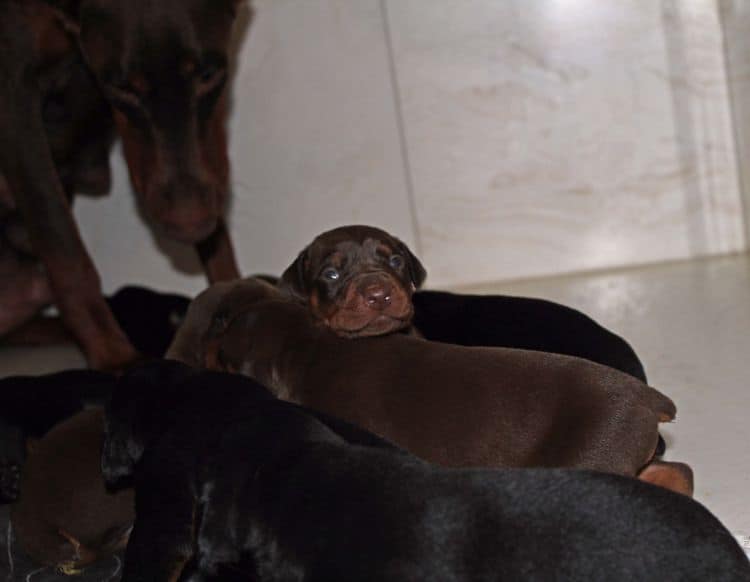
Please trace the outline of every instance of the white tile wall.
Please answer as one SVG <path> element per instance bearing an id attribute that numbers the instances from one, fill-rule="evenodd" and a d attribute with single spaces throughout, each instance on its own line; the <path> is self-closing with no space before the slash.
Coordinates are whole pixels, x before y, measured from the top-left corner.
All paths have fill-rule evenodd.
<path id="1" fill-rule="evenodd" d="M 391 230 L 420 250 L 434 286 L 475 283 L 735 251 L 745 247 L 738 176 L 717 2 L 706 0 L 629 0 L 615 3 L 586 0 L 262 0 L 255 2 L 256 19 L 241 43 L 231 126 L 231 151 L 235 200 L 231 224 L 244 270 L 279 272 L 318 231 L 343 223 L 373 223 Z M 164 243 L 176 262 L 159 249 L 135 212 L 120 158 L 115 154 L 116 187 L 110 198 L 78 201 L 76 211 L 108 290 L 134 280 L 160 287 L 195 291 L 204 285 L 190 250 Z M 403 152 L 399 129 L 406 138 Z"/>
<path id="2" fill-rule="evenodd" d="M 715 2 L 630 0 L 616 3 L 591 0 L 471 0 L 387 0 L 424 257 L 431 272 L 430 283 L 440 285 L 530 276 L 733 251 L 745 246 L 719 22 Z"/>
<path id="3" fill-rule="evenodd" d="M 264 0 L 255 2 L 255 21 L 241 40 L 238 69 L 234 84 L 234 107 L 230 122 L 234 201 L 230 223 L 244 272 L 280 272 L 317 233 L 343 223 L 372 223 L 397 233 L 409 244 L 415 244 L 396 123 L 393 92 L 378 0 Z M 113 194 L 106 199 L 77 201 L 77 214 L 107 290 L 131 281 L 141 281 L 156 287 L 196 291 L 204 286 L 203 277 L 179 272 L 156 247 L 142 221 L 136 217 L 120 155 L 114 156 L 117 179 Z M 183 261 L 194 274 L 198 269 L 192 251 L 182 248 Z M 169 250 L 180 249 L 180 245 L 170 243 Z"/>
<path id="4" fill-rule="evenodd" d="M 740 174 L 745 213 L 746 237 L 750 238 L 750 34 L 750 4 L 745 0 L 720 0 L 719 4 L 724 33 L 728 80 L 730 92 L 737 149 L 737 157 Z"/>

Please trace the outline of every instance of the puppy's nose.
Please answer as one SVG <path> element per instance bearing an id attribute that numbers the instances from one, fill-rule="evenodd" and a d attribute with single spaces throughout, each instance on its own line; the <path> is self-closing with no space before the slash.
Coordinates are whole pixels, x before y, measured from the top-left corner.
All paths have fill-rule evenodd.
<path id="1" fill-rule="evenodd" d="M 363 296 L 368 306 L 372 309 L 379 310 L 383 310 L 391 303 L 392 297 L 392 290 L 389 285 L 377 284 L 373 284 L 366 287 L 363 291 Z"/>

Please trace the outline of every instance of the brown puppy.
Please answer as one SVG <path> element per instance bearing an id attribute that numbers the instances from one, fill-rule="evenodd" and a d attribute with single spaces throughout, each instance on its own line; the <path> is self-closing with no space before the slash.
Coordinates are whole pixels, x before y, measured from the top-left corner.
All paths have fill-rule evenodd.
<path id="1" fill-rule="evenodd" d="M 110 493 L 106 490 L 101 471 L 101 454 L 104 430 L 104 414 L 102 408 L 92 408 L 83 411 L 57 426 L 36 443 L 25 464 L 21 484 L 21 499 L 11 509 L 12 527 L 25 552 L 33 559 L 41 564 L 57 566 L 60 570 L 69 573 L 124 547 L 134 520 L 134 496 L 131 489 Z"/>
<path id="2" fill-rule="evenodd" d="M 424 281 L 427 272 L 405 244 L 385 231 L 369 226 L 356 225 L 337 228 L 320 235 L 302 251 L 295 261 L 283 274 L 280 281 L 281 288 L 308 304 L 315 317 L 323 321 L 338 334 L 347 337 L 359 337 L 386 334 L 409 326 L 413 315 L 412 294 Z"/>
<path id="3" fill-rule="evenodd" d="M 469 346 L 505 347 L 557 353 L 583 358 L 618 369 L 646 382 L 644 368 L 633 348 L 623 339 L 578 310 L 554 302 L 528 297 L 458 294 L 432 290 L 418 290 L 427 275 L 420 262 L 403 243 L 383 230 L 367 226 L 353 225 L 340 227 L 321 234 L 304 250 L 276 283 L 287 293 L 308 305 L 314 316 L 340 335 L 351 338 L 384 334 L 409 327 L 410 332 L 430 340 Z"/>
<path id="4" fill-rule="evenodd" d="M 687 465 L 652 462 L 658 436 L 657 423 L 672 420 L 676 412 L 672 400 L 627 374 L 577 358 L 539 352 L 499 348 L 470 348 L 424 341 L 401 334 L 352 341 L 341 338 L 315 320 L 304 306 L 288 299 L 272 285 L 254 278 L 211 288 L 195 300 L 168 356 L 205 367 L 242 373 L 260 381 L 281 398 L 303 404 L 359 424 L 426 459 L 446 466 L 577 467 L 641 477 L 690 495 L 693 475 Z"/>

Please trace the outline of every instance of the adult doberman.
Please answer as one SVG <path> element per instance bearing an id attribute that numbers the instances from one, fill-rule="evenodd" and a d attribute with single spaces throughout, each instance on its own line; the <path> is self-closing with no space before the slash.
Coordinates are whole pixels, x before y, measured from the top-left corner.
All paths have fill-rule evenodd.
<path id="1" fill-rule="evenodd" d="M 132 183 L 147 216 L 173 238 L 195 244 L 210 282 L 238 277 L 233 250 L 222 218 L 227 200 L 229 166 L 225 131 L 228 47 L 239 0 L 129 0 L 0 0 L 0 277 L 0 336 L 31 317 L 45 304 L 54 301 L 93 368 L 117 368 L 137 355 L 102 297 L 99 276 L 83 244 L 69 206 L 75 191 L 103 192 L 109 187 L 108 152 L 114 127 L 122 139 Z"/>

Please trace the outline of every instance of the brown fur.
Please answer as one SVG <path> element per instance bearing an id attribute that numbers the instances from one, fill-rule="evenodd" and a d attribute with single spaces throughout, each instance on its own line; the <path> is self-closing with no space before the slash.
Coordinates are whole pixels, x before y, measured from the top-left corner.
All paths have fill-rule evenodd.
<path id="1" fill-rule="evenodd" d="M 101 450 L 103 441 L 104 415 L 101 408 L 91 408 L 83 411 L 57 426 L 35 444 L 24 467 L 21 485 L 21 498 L 11 509 L 12 526 L 24 550 L 32 559 L 42 564 L 57 566 L 67 570 L 76 569 L 124 547 L 135 517 L 133 491 L 128 489 L 113 494 L 106 490 L 101 471 Z"/>
<path id="2" fill-rule="evenodd" d="M 362 225 L 353 225 L 336 228 L 319 235 L 302 252 L 281 277 L 280 286 L 286 293 L 304 302 L 315 317 L 326 324 L 337 334 L 346 337 L 366 337 L 385 334 L 410 327 L 413 315 L 412 294 L 423 282 L 426 272 L 419 261 L 404 243 L 381 229 Z M 335 274 L 335 279 L 327 277 L 327 273 Z"/>
<path id="3" fill-rule="evenodd" d="M 503 348 L 472 348 L 429 342 L 399 334 L 350 341 L 339 337 L 313 319 L 304 306 L 284 298 L 273 286 L 258 280 L 248 279 L 208 290 L 194 301 L 170 357 L 251 376 L 270 387 L 278 396 L 344 418 L 389 439 L 428 460 L 447 466 L 575 467 L 635 476 L 653 460 L 660 420 L 674 419 L 675 407 L 669 398 L 625 373 L 570 356 Z"/>
<path id="4" fill-rule="evenodd" d="M 171 237 L 195 245 L 211 283 L 240 276 L 229 236 L 223 221 L 227 200 L 229 169 L 225 128 L 228 44 L 238 1 L 166 0 L 162 2 L 111 2 L 102 0 L 59 2 L 31 0 L 3 2 L 0 6 L 0 79 L 0 276 L 0 337 L 29 320 L 47 303 L 53 302 L 93 368 L 119 368 L 138 357 L 103 300 L 99 277 L 80 236 L 69 203 L 77 192 L 104 194 L 110 187 L 109 151 L 115 128 L 120 132 L 133 184 L 147 215 Z M 197 62 L 208 53 L 214 62 Z"/>

